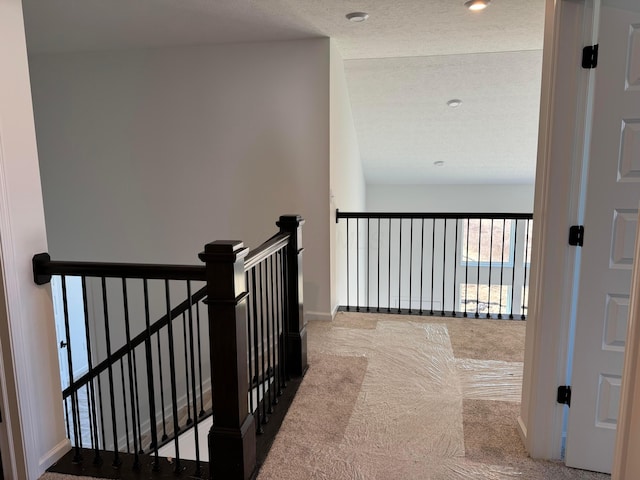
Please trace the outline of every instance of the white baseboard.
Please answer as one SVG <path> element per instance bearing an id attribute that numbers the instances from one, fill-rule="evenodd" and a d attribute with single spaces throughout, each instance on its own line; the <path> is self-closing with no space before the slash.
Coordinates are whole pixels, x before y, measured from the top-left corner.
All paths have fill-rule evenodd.
<path id="1" fill-rule="evenodd" d="M 61 459 L 64 455 L 70 451 L 72 447 L 70 440 L 66 438 L 60 442 L 53 448 L 44 454 L 39 460 L 39 466 L 40 474 L 43 473 L 56 462 Z"/>
<path id="2" fill-rule="evenodd" d="M 526 449 L 527 441 L 527 428 L 520 414 L 517 418 L 518 427 L 518 431 L 520 435 L 522 441 Z"/>
<path id="3" fill-rule="evenodd" d="M 305 316 L 307 320 L 331 321 L 334 319 L 338 309 L 338 306 L 336 306 L 331 313 L 323 312 L 319 312 L 305 311 Z"/>

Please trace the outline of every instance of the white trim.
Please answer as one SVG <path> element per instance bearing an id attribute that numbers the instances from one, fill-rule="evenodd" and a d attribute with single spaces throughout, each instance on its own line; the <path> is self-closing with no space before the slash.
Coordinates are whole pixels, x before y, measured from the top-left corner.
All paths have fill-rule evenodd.
<path id="1" fill-rule="evenodd" d="M 305 317 L 307 321 L 311 320 L 312 321 L 317 321 L 315 320 L 324 321 L 332 321 L 336 316 L 338 309 L 336 305 L 330 313 L 325 312 L 321 312 L 305 311 Z"/>
<path id="2" fill-rule="evenodd" d="M 525 424 L 521 416 L 517 416 L 517 424 L 518 432 L 520 436 L 523 443 L 526 444 L 527 434 L 527 429 Z"/>
<path id="3" fill-rule="evenodd" d="M 65 439 L 60 441 L 56 446 L 42 456 L 39 461 L 39 465 L 41 470 L 45 470 L 55 463 L 58 460 L 73 448 L 69 439 Z"/>
<path id="4" fill-rule="evenodd" d="M 0 407 L 2 411 L 3 423 L 0 427 L 0 450 L 2 454 L 3 462 L 3 469 L 4 477 L 9 478 L 19 478 L 21 473 L 24 475 L 25 467 L 17 458 L 17 454 L 24 451 L 21 442 L 20 425 L 16 399 L 14 389 L 9 389 L 7 375 L 9 373 L 5 367 L 4 353 L 2 343 L 11 343 L 3 328 L 0 332 Z M 5 294 L 2 267 L 2 254 L 0 245 L 0 309 L 0 320 L 4 317 L 6 310 Z M 2 159 L 1 156 L 1 144 L 0 147 L 0 168 Z M 17 419 L 14 426 L 14 418 Z M 13 395 L 9 395 L 10 390 Z"/>
<path id="5" fill-rule="evenodd" d="M 18 391 L 8 385 L 7 377 L 11 376 L 13 386 L 17 389 L 17 385 L 30 385 L 29 379 L 24 369 L 28 361 L 25 354 L 21 325 L 21 301 L 17 279 L 18 274 L 15 264 L 15 258 L 12 241 L 12 228 L 5 169 L 5 158 L 3 144 L 3 125 L 0 120 L 0 273 L 2 290 L 0 304 L 3 308 L 0 318 L 5 317 L 6 324 L 1 327 L 6 329 L 6 337 L 1 339 L 3 352 L 10 360 L 8 365 L 2 364 L 2 386 L 4 419 L 7 429 L 11 469 L 15 472 L 26 472 L 31 470 L 26 457 L 26 452 L 35 450 L 33 424 L 20 413 L 31 411 L 30 395 L 20 398 Z M 29 442 L 22 433 L 26 430 L 31 433 Z M 14 423 L 9 412 L 18 413 Z"/>
<path id="6" fill-rule="evenodd" d="M 581 3 L 562 0 L 547 0 L 538 158 L 535 193 L 534 217 L 536 224 L 533 235 L 532 250 L 529 316 L 527 323 L 523 393 L 520 430 L 528 452 L 534 458 L 559 459 L 562 454 L 562 436 L 564 407 L 555 402 L 557 386 L 565 383 L 568 374 L 567 370 L 571 324 L 571 307 L 576 253 L 574 248 L 567 245 L 567 230 L 576 220 L 578 213 L 583 140 L 585 121 L 586 85 L 580 61 L 584 32 L 582 19 L 587 8 Z"/>

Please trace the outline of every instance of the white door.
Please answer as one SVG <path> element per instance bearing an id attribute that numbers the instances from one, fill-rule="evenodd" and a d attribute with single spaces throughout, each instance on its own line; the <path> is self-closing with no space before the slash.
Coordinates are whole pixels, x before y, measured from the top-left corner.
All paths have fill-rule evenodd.
<path id="1" fill-rule="evenodd" d="M 592 125 L 584 222 L 585 234 L 579 282 L 572 380 L 572 396 L 567 433 L 566 462 L 568 466 L 604 472 L 611 472 L 618 411 L 635 237 L 640 196 L 640 2 L 636 0 L 602 0 L 599 28 L 599 60 L 595 75 Z"/>

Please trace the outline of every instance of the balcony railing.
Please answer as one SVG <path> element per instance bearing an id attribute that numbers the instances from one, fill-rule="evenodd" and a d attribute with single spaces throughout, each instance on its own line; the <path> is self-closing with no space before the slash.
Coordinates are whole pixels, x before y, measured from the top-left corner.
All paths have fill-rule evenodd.
<path id="1" fill-rule="evenodd" d="M 532 214 L 510 213 L 373 213 L 336 211 L 338 225 L 339 285 L 340 304 L 343 310 L 504 319 L 525 319 L 527 314 L 528 290 L 533 220 Z"/>

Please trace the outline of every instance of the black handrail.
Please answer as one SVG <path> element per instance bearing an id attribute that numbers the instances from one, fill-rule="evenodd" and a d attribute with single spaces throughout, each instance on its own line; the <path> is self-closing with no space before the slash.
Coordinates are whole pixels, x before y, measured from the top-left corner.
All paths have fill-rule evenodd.
<path id="1" fill-rule="evenodd" d="M 33 256 L 33 262 L 34 282 L 39 285 L 44 285 L 50 281 L 52 275 L 61 275 L 95 277 L 115 278 L 156 279 L 205 281 L 205 267 L 196 265 L 163 265 L 128 263 L 82 262 L 72 261 L 52 261 L 48 253 L 43 253 Z"/>
<path id="2" fill-rule="evenodd" d="M 245 259 L 244 266 L 245 272 L 246 272 L 274 254 L 280 250 L 284 249 L 288 244 L 290 237 L 290 233 L 278 233 L 266 241 L 258 247 L 250 251 Z"/>
<path id="3" fill-rule="evenodd" d="M 464 219 L 509 219 L 522 220 L 533 219 L 533 214 L 529 213 L 503 213 L 449 212 L 342 212 L 336 209 L 336 223 L 343 218 L 347 219 L 351 218 L 362 219 Z"/>

